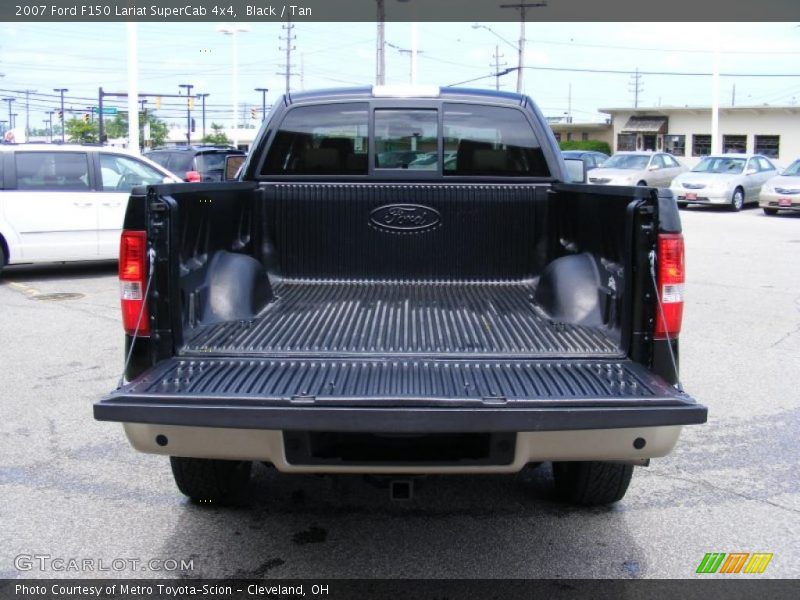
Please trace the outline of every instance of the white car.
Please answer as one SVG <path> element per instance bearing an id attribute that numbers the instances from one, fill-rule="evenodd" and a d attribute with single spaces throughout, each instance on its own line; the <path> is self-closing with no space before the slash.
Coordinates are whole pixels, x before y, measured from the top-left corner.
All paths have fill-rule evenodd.
<path id="1" fill-rule="evenodd" d="M 85 145 L 23 144 L 19 145 L 0 145 L 0 269 L 9 264 L 118 259 L 119 242 L 128 196 L 134 186 L 181 181 L 178 177 L 154 162 L 120 149 Z"/>
<path id="2" fill-rule="evenodd" d="M 588 176 L 588 183 L 627 186 L 633 185 L 657 187 L 668 187 L 673 179 L 687 169 L 670 154 L 662 152 L 634 152 L 625 151 L 616 153 L 597 168 L 591 169 Z"/>
<path id="3" fill-rule="evenodd" d="M 670 187 L 679 207 L 683 207 L 689 204 L 710 204 L 723 205 L 734 211 L 738 211 L 747 203 L 757 202 L 762 185 L 769 179 L 778 174 L 776 167 L 766 156 L 734 153 L 706 156 L 689 172 L 682 174 L 673 181 Z"/>

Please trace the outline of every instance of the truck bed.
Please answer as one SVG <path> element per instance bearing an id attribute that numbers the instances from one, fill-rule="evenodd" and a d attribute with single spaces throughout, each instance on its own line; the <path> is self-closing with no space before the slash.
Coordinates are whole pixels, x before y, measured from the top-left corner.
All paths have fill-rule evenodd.
<path id="1" fill-rule="evenodd" d="M 412 282 L 284 280 L 274 286 L 274 299 L 253 319 L 229 321 L 187 329 L 183 355 L 273 357 L 368 356 L 372 358 L 410 356 L 445 358 L 482 357 L 530 359 L 619 357 L 621 353 L 606 329 L 569 324 L 550 319 L 535 303 L 533 282 Z"/>

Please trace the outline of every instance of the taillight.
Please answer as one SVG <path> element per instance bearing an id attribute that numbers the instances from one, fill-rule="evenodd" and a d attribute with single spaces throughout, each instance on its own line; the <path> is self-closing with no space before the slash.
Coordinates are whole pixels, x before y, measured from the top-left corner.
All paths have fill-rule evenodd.
<path id="1" fill-rule="evenodd" d="M 188 182 L 200 182 L 201 180 L 201 176 L 199 172 L 197 171 L 187 171 L 185 175 L 185 181 Z"/>
<path id="2" fill-rule="evenodd" d="M 658 271 L 657 276 L 659 297 L 663 308 L 663 318 L 661 309 L 656 311 L 656 318 L 655 337 L 659 339 L 675 338 L 680 334 L 684 301 L 685 266 L 684 259 L 684 240 L 682 234 L 660 234 L 658 240 Z"/>
<path id="3" fill-rule="evenodd" d="M 138 328 L 137 336 L 146 336 L 150 334 L 149 323 L 149 317 L 144 298 L 147 278 L 147 255 L 146 232 L 142 231 L 124 230 L 121 234 L 119 264 L 119 276 L 123 324 L 126 334 L 133 335 Z"/>

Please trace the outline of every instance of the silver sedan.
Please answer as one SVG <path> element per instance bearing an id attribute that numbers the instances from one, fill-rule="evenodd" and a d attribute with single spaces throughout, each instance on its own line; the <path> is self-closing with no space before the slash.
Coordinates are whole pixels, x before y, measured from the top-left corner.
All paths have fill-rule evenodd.
<path id="1" fill-rule="evenodd" d="M 617 152 L 612 157 L 605 161 L 601 167 L 591 170 L 588 175 L 589 183 L 613 185 L 634 185 L 658 187 L 667 187 L 675 177 L 686 170 L 671 154 L 660 152 Z"/>
<path id="2" fill-rule="evenodd" d="M 762 186 L 759 197 L 759 203 L 766 215 L 774 215 L 780 210 L 800 212 L 800 160 L 796 160 L 781 174 L 770 179 Z"/>
<path id="3" fill-rule="evenodd" d="M 675 178 L 670 187 L 680 207 L 690 204 L 706 204 L 723 205 L 738 212 L 747 202 L 757 202 L 762 185 L 769 179 L 777 174 L 777 169 L 769 159 L 762 155 L 736 154 L 722 154 L 705 157 L 690 171 Z"/>

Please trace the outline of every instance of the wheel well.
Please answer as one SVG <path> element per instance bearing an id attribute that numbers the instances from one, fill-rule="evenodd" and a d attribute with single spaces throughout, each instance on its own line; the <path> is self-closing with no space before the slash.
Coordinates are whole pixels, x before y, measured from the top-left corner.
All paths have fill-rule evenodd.
<path id="1" fill-rule="evenodd" d="M 734 189 L 734 193 L 737 191 L 735 190 L 740 190 L 742 193 L 743 199 L 745 196 L 745 192 L 743 187 L 739 185 Z"/>
<path id="2" fill-rule="evenodd" d="M 3 254 L 5 260 L 5 264 L 8 264 L 10 258 L 8 245 L 5 239 L 1 233 L 0 236 L 0 248 L 2 248 Z M 4 266 L 4 264 L 0 264 L 0 268 Z"/>
<path id="3" fill-rule="evenodd" d="M 646 181 L 642 180 L 640 180 L 637 184 L 637 186 L 647 186 L 647 185 Z"/>

